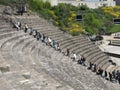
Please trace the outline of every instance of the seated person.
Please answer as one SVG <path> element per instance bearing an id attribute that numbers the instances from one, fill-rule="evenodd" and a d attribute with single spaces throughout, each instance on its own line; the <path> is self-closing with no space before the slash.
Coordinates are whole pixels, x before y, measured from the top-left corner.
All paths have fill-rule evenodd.
<path id="1" fill-rule="evenodd" d="M 77 56 L 73 51 L 73 56 L 70 58 L 74 60 L 72 61 L 75 61 L 77 57 Z"/>

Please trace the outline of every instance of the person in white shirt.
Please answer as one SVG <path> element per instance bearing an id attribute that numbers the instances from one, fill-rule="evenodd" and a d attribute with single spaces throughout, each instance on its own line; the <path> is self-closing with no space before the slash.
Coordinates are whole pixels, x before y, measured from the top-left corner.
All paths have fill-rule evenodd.
<path id="1" fill-rule="evenodd" d="M 52 41 L 50 37 L 48 37 L 48 41 L 50 46 L 52 46 Z"/>
<path id="2" fill-rule="evenodd" d="M 19 24 L 15 24 L 15 26 L 17 29 L 18 32 L 20 29 L 18 25 Z"/>
<path id="3" fill-rule="evenodd" d="M 25 22 L 25 28 L 24 32 L 26 33 L 28 29 L 28 26 Z"/>
<path id="4" fill-rule="evenodd" d="M 21 22 L 18 21 L 17 24 L 20 30 L 21 30 Z"/>
<path id="5" fill-rule="evenodd" d="M 72 58 L 74 62 L 77 58 L 76 52 L 75 54 L 73 51 L 73 55 Z"/>

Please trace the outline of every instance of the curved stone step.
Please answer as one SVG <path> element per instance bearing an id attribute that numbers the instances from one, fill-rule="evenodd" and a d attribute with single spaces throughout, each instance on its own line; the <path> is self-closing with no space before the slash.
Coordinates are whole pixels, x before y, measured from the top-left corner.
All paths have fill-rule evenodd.
<path id="1" fill-rule="evenodd" d="M 54 66 L 57 66 L 60 65 L 59 67 L 63 68 L 62 67 L 65 67 L 66 65 L 65 66 L 62 65 L 61 67 L 61 63 L 60 62 L 61 60 L 59 60 L 59 62 L 57 61 L 58 62 L 58 64 Z M 53 59 L 49 61 L 57 60 L 57 59 Z M 52 63 L 52 64 L 50 63 L 50 65 L 53 65 L 54 63 Z M 72 73 L 71 72 L 67 71 L 66 72 Z M 50 53 L 52 52 L 52 49 Z M 58 76 L 58 74 L 55 75 Z M 59 77 L 59 78 L 62 78 L 62 77 Z M 73 80 L 74 82 L 76 81 Z M 46 62 L 47 63 L 48 61 Z M 55 54 L 55 53 L 54 53 Z M 43 60 L 44 61 L 44 60 Z M 65 61 L 65 60 L 64 60 Z M 65 63 L 65 62 L 64 63 Z M 56 63 L 55 64 L 56 64 Z M 71 65 L 70 65 L 71 66 Z M 49 68 L 49 67 L 48 67 Z M 49 70 L 49 69 L 48 69 Z M 67 70 L 67 69 L 66 70 Z M 70 69 L 69 69 L 70 70 Z M 72 72 L 73 72 L 73 71 Z M 55 73 L 54 73 L 55 74 Z M 62 73 L 63 74 L 63 73 Z M 76 74 L 76 73 L 75 73 Z M 68 77 L 68 76 L 67 76 Z M 77 83 L 77 82 L 76 82 Z M 80 88 L 80 87 L 79 88 Z"/>
<path id="2" fill-rule="evenodd" d="M 77 38 L 75 39 L 71 39 L 65 40 L 63 39 L 61 43 L 59 40 L 60 45 L 65 45 L 63 44 L 71 43 L 71 42 L 75 44 L 78 43 L 80 43 L 84 41 L 84 39 L 81 39 Z M 86 42 L 87 42 L 87 41 L 86 40 Z"/>
<path id="3" fill-rule="evenodd" d="M 98 59 L 95 58 L 101 57 L 105 58 L 104 57 L 105 55 L 101 52 L 98 52 L 94 53 L 92 56 L 88 57 L 92 60 L 89 61 L 94 62 Z M 97 56 L 98 56 L 99 57 L 97 57 Z"/>
<path id="4" fill-rule="evenodd" d="M 0 29 L 5 28 L 10 28 L 12 27 L 8 24 L 6 23 L 2 23 L 4 24 L 1 24 Z"/>
<path id="5" fill-rule="evenodd" d="M 54 78 L 58 80 L 59 78 L 60 82 L 62 79 L 62 82 L 67 82 L 68 84 L 69 85 L 70 81 L 72 83 L 72 81 L 70 79 L 68 80 L 65 79 L 70 78 L 67 73 L 66 74 L 63 70 L 64 73 L 60 72 L 56 67 L 58 65 L 53 65 L 55 64 L 49 61 L 48 62 L 48 58 L 46 62 L 43 60 L 43 62 L 45 62 L 43 65 L 45 64 L 44 68 L 45 66 L 47 70 L 51 72 L 48 73 L 54 77 Z M 52 69 L 48 66 L 49 64 L 53 66 L 51 67 L 54 69 Z M 79 84 L 79 86 L 82 86 L 80 84 Z M 45 58 L 40 58 L 43 59 Z M 59 64 L 61 65 L 60 62 Z M 63 74 L 65 75 L 60 75 Z M 48 64 L 47 65 L 47 63 L 48 63 Z M 76 83 L 77 83 L 77 82 L 76 81 Z M 72 85 L 72 86 L 73 86 L 74 85 Z M 68 83 L 68 82 L 69 82 L 69 83 Z M 80 88 L 80 87 L 79 87 L 79 88 Z"/>
<path id="6" fill-rule="evenodd" d="M 10 43 L 14 40 L 16 40 L 26 36 L 27 34 L 22 33 L 18 35 L 17 35 L 7 38 L 6 37 L 4 41 L 3 39 L 3 42 L 0 47 L 2 48 L 5 44 L 9 44 L 8 45 L 13 43 Z"/>
<path id="7" fill-rule="evenodd" d="M 37 66 L 40 66 L 40 64 L 39 61 L 37 61 L 39 59 L 37 58 L 38 56 L 37 56 L 39 51 L 39 48 L 34 48 L 34 45 L 37 47 L 39 47 L 39 46 L 36 46 L 36 43 L 34 43 L 34 45 L 32 44 L 29 47 L 27 47 L 27 49 L 25 50 L 27 52 L 29 48 L 29 55 L 31 53 L 31 55 L 36 64 L 35 64 L 35 67 L 34 68 L 35 68 L 35 71 L 37 69 L 38 73 L 40 71 L 41 74 L 41 71 L 40 70 L 41 70 L 41 68 L 39 68 L 39 70 L 37 69 Z M 32 47 L 35 49 L 32 49 Z M 53 83 L 52 81 L 51 83 Z M 31 46 L 32 45 L 32 47 Z M 37 64 L 37 66 L 36 65 Z M 39 43 L 39 42 L 38 42 Z M 30 48 L 31 48 L 31 49 Z M 28 58 L 28 57 L 27 58 Z M 30 58 L 31 59 L 31 58 Z M 43 72 L 42 72 L 43 73 Z"/>
<path id="8" fill-rule="evenodd" d="M 106 69 L 106 71 L 112 73 L 113 69 L 117 66 L 111 65 L 109 65 Z"/>
<path id="9" fill-rule="evenodd" d="M 29 69 L 29 65 L 28 60 L 26 60 L 24 59 L 22 50 L 24 46 L 27 46 L 25 45 L 34 40 L 33 38 L 25 38 L 27 39 L 23 41 L 25 42 L 21 42 L 20 40 L 19 45 L 17 44 L 18 45 L 14 46 L 13 51 L 12 49 L 14 56 L 15 54 L 15 58 L 19 61 L 18 62 L 25 67 L 27 68 L 25 69 Z M 16 58 L 19 57 L 19 59 Z"/>
<path id="10" fill-rule="evenodd" d="M 35 42 L 33 41 L 37 39 L 33 38 L 33 40 L 29 41 L 22 47 L 21 52 L 25 53 L 24 52 L 24 51 L 27 47 L 28 49 L 28 46 L 30 46 L 32 42 Z M 27 53 L 26 52 L 26 54 L 27 54 Z"/>
<path id="11" fill-rule="evenodd" d="M 7 28 L 11 28 L 11 26 L 9 25 L 1 25 L 0 27 L 0 31 Z"/>
<path id="12" fill-rule="evenodd" d="M 47 45 L 48 48 L 46 48 L 45 44 L 40 44 L 42 45 L 41 47 L 37 46 L 34 46 L 35 44 L 39 44 L 41 42 L 35 43 L 32 45 L 30 42 L 32 39 L 27 40 L 26 38 L 26 42 L 22 42 L 25 40 L 16 40 L 12 45 L 13 48 L 7 52 L 3 52 L 2 54 L 4 58 L 5 60 L 9 59 L 7 58 L 9 55 L 13 55 L 12 56 L 10 59 L 11 62 L 13 58 L 16 65 L 23 67 L 22 69 L 28 70 L 31 71 L 32 67 L 29 65 L 32 64 L 28 61 L 30 60 L 26 61 L 24 60 L 28 59 L 33 58 L 33 61 L 35 58 L 36 62 L 35 60 L 36 63 L 38 59 L 40 60 L 38 64 L 37 62 L 37 67 L 41 68 L 39 64 L 43 64 L 41 65 L 49 72 L 45 72 L 47 73 L 55 78 L 60 81 L 57 82 L 61 82 L 63 86 L 64 85 L 67 86 L 66 83 L 67 85 L 72 87 L 76 90 L 101 90 L 103 87 L 106 90 L 104 83 L 100 80 L 97 78 L 92 78 L 94 75 L 88 72 L 84 68 L 80 67 L 75 63 L 71 61 L 68 61 L 68 57 L 61 56 L 61 54 L 59 54 L 53 49 L 48 50 L 50 49 L 49 48 Z M 23 87 L 21 88 L 27 90 L 27 88 L 28 86 L 30 90 L 30 84 L 26 85 L 22 85 Z M 27 57 L 26 55 L 26 59 L 24 53 L 25 51 L 26 53 L 29 51 L 29 53 L 28 54 L 32 53 L 31 54 L 31 58 L 30 55 Z M 40 48 L 45 49 L 44 53 L 42 55 L 41 50 L 38 49 Z M 29 48 L 26 47 L 28 46 L 32 46 L 30 50 L 30 52 L 29 49 Z M 14 84 L 15 81 L 14 80 L 10 82 L 13 84 Z M 70 88 L 67 88 L 63 90 L 71 90 Z M 28 64 L 24 64 L 25 62 L 29 62 Z M 35 71 L 34 69 L 32 73 L 35 73 Z M 7 46 L 3 46 L 4 49 Z M 4 57 L 6 53 L 8 55 Z M 50 55 L 45 55 L 47 53 Z M 47 64 L 45 66 L 44 66 L 44 64 Z M 41 72 L 37 69 L 39 72 L 39 73 Z M 24 51 L 24 52 L 22 52 L 20 51 Z M 38 54 L 39 56 L 39 57 L 37 56 Z M 47 65 L 49 66 L 45 67 L 46 66 Z M 38 76 L 40 75 L 38 74 L 37 74 Z M 21 87 L 19 86 L 18 86 L 19 88 Z M 58 90 L 60 90 L 59 89 L 55 89 Z M 87 45 L 86 47 L 88 48 Z M 20 54 L 19 51 L 21 52 Z M 33 20 L 32 18 L 31 20 Z M 99 80 L 99 82 L 97 81 Z M 43 88 L 42 90 L 44 90 Z M 18 58 L 19 57 L 21 58 Z M 62 58 L 59 58 L 60 57 Z M 26 66 L 27 65 L 29 66 Z M 64 89 L 61 89 L 62 90 Z"/>
<path id="13" fill-rule="evenodd" d="M 102 69 L 108 71 L 106 72 L 111 72 L 111 70 L 107 70 L 109 66 L 110 67 L 112 64 L 109 62 L 104 62 L 104 64 L 100 66 Z"/>
<path id="14" fill-rule="evenodd" d="M 24 41 L 25 39 L 30 38 L 25 36 L 26 35 L 21 35 L 19 36 L 15 36 L 11 38 L 6 40 L 2 45 L 1 47 L 1 51 L 6 52 L 7 51 L 11 51 L 11 47 L 12 48 Z M 18 39 L 17 40 L 17 38 L 18 38 Z M 8 43 L 9 43 L 9 44 L 8 45 Z"/>
<path id="15" fill-rule="evenodd" d="M 76 48 L 73 46 L 77 43 L 71 41 L 71 42 L 61 45 L 60 43 L 60 46 L 62 50 L 68 48 L 73 49 L 71 48 Z M 85 46 L 86 45 L 79 44 L 78 48 L 81 48 L 81 46 Z M 75 51 L 76 53 L 78 49 L 74 49 Z M 85 44 L 87 43 L 82 42 Z M 79 42 L 78 41 L 78 43 L 79 43 Z"/>
<path id="16" fill-rule="evenodd" d="M 6 49 L 11 48 L 9 47 L 12 43 L 11 43 L 13 40 L 17 40 L 18 38 L 20 38 L 26 35 L 25 34 L 21 33 L 18 34 L 18 33 L 15 34 L 12 37 L 8 37 L 3 39 L 0 41 L 0 50 L 2 52 L 2 48 L 5 47 L 4 49 L 6 48 Z M 5 44 L 6 44 L 6 45 Z M 6 46 L 6 47 L 5 47 Z"/>
<path id="17" fill-rule="evenodd" d="M 10 51 L 11 51 L 12 55 L 12 56 L 16 61 L 18 64 L 19 65 L 24 69 L 21 70 L 27 70 L 28 68 L 29 67 L 24 65 L 26 64 L 22 61 L 24 61 L 24 57 L 22 55 L 21 49 L 23 45 L 23 42 L 25 45 L 28 41 L 29 43 L 29 37 L 26 37 L 22 39 L 17 41 L 14 43 L 13 44 Z M 31 40 L 31 39 L 30 38 L 30 40 Z M 18 57 L 19 57 L 19 58 L 18 59 Z"/>
<path id="18" fill-rule="evenodd" d="M 16 32 L 18 30 L 3 30 L 5 31 L 1 31 L 0 34 L 1 35 L 7 34 L 10 33 Z"/>
<path id="19" fill-rule="evenodd" d="M 83 48 L 87 46 L 87 45 L 91 45 L 91 43 L 87 43 L 86 41 L 81 41 L 83 42 L 79 42 L 71 45 L 71 47 L 69 47 L 71 51 L 73 51 L 77 53 L 78 54 L 79 54 L 78 50 L 80 49 L 80 51 L 83 46 Z"/>
<path id="20" fill-rule="evenodd" d="M 83 53 L 80 51 L 84 51 L 88 49 L 93 48 L 93 45 L 90 43 L 86 44 L 88 43 L 85 43 L 83 44 L 78 47 L 74 49 L 74 52 L 76 52 L 76 54 L 80 55 L 78 54 Z"/>
<path id="21" fill-rule="evenodd" d="M 95 64 L 99 67 L 103 67 L 101 66 L 106 63 L 107 61 L 108 63 L 108 58 L 103 54 L 98 53 L 97 55 L 92 56 L 90 62 L 94 63 Z M 93 57 L 93 58 L 92 59 L 92 57 Z"/>
<path id="22" fill-rule="evenodd" d="M 83 49 L 80 49 L 80 50 L 77 54 L 83 55 L 86 59 L 88 61 L 92 60 L 90 58 L 94 53 L 98 51 L 98 50 L 91 47 L 92 48 L 88 48 L 88 47 L 84 49 L 82 46 Z"/>
<path id="23" fill-rule="evenodd" d="M 21 70 L 25 70 L 25 67 L 23 67 L 23 65 L 21 65 L 20 63 L 16 62 L 17 59 L 15 58 L 15 61 L 14 61 L 14 56 L 15 56 L 15 54 L 12 54 L 12 57 L 8 59 L 11 60 L 12 59 L 12 61 L 14 61 L 14 64 L 16 64 L 17 65 L 16 70 L 20 72 Z M 19 82 L 20 80 L 23 80 L 23 78 L 22 79 L 20 79 L 17 77 L 17 78 L 12 78 L 12 80 L 11 80 L 11 84 L 13 84 L 14 83 L 16 85 L 16 84 L 18 85 L 16 82 Z M 2 53 L 2 55 L 5 55 L 7 57 L 8 55 L 12 53 L 11 50 L 9 50 L 10 52 L 9 53 L 5 53 L 5 52 Z M 22 68 L 18 69 L 18 67 L 20 67 L 21 66 Z M 15 65 L 12 66 L 14 67 L 15 70 Z M 15 75 L 10 75 L 11 77 Z M 6 78 L 9 81 L 9 79 L 8 78 Z M 16 73 L 19 74 L 19 73 Z M 16 79 L 18 79 L 16 80 Z M 14 44 L 14 43 L 13 43 Z M 12 57 L 13 57 L 13 58 Z M 20 65 L 19 64 L 20 64 Z M 15 72 L 15 71 L 14 72 Z M 13 86 L 14 86 L 14 85 Z"/>
<path id="24" fill-rule="evenodd" d="M 31 54 L 32 50 L 34 50 L 34 48 L 36 44 L 36 40 L 34 39 L 33 38 L 32 42 L 28 42 L 23 46 L 22 51 L 25 59 L 30 60 L 30 62 L 29 60 L 30 65 L 35 65 L 35 63 L 33 59 L 31 59 L 33 58 Z M 30 57 L 31 57 L 31 58 L 30 58 Z"/>
<path id="25" fill-rule="evenodd" d="M 40 31 L 40 33 L 44 34 L 46 36 L 53 37 L 51 36 L 55 37 L 53 36 L 59 36 L 64 34 L 60 32 L 50 31 Z"/>
<path id="26" fill-rule="evenodd" d="M 84 55 L 87 57 L 90 56 L 95 53 L 101 51 L 97 48 L 93 48 L 95 49 L 91 48 L 85 51 L 87 52 L 84 52 L 88 54 Z M 88 52 L 90 53 L 87 53 Z"/>
<path id="27" fill-rule="evenodd" d="M 0 32 L 1 34 L 9 32 L 16 31 L 15 29 L 11 28 L 8 29 L 4 28 L 5 29 L 1 29 Z"/>
<path id="28" fill-rule="evenodd" d="M 15 32 L 18 32 L 16 31 L 12 32 L 3 34 L 0 35 L 0 40 L 6 38 L 11 37 L 16 34 L 19 34 Z"/>

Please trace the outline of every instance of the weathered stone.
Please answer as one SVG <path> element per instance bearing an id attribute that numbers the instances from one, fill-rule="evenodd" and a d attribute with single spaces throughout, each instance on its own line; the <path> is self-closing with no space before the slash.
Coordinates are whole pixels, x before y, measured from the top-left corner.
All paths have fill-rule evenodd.
<path id="1" fill-rule="evenodd" d="M 5 6 L 7 7 L 4 7 L 3 13 L 6 14 L 11 15 L 13 10 L 12 9 L 10 6 Z"/>
<path id="2" fill-rule="evenodd" d="M 22 76 L 26 79 L 30 79 L 31 77 L 30 72 L 26 72 L 28 73 L 24 73 Z"/>
<path id="3" fill-rule="evenodd" d="M 5 65 L 7 66 L 0 66 L 0 70 L 2 73 L 7 72 L 11 71 L 10 70 L 10 65 Z"/>

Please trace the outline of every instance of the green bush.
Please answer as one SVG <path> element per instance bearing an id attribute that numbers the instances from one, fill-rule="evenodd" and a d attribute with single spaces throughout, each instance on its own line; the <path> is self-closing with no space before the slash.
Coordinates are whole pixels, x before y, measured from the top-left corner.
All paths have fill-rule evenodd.
<path id="1" fill-rule="evenodd" d="M 2 4 L 7 5 L 10 0 L 0 0 L 0 4 Z"/>
<path id="2" fill-rule="evenodd" d="M 67 4 L 61 3 L 56 6 L 54 6 L 52 7 L 48 1 L 43 2 L 42 0 L 30 0 L 29 3 L 30 6 L 32 10 L 33 10 L 39 13 L 45 18 L 49 20 L 52 19 L 54 25 L 61 27 L 59 28 L 66 31 L 72 34 L 73 35 L 77 35 L 81 33 L 81 30 L 80 33 L 78 29 L 78 31 L 74 30 L 72 30 L 70 29 L 71 25 L 75 23 L 80 23 L 77 25 L 82 25 L 87 32 L 91 34 L 99 34 L 101 31 L 103 27 L 106 32 L 114 32 L 119 30 L 118 26 L 113 25 L 112 22 L 113 16 L 103 11 L 102 7 L 95 9 L 90 9 L 86 6 L 84 5 L 77 7 L 73 6 L 69 4 Z M 83 21 L 80 22 L 76 21 L 75 17 L 70 16 L 72 11 L 73 15 L 77 15 L 78 14 L 83 16 Z"/>

